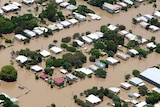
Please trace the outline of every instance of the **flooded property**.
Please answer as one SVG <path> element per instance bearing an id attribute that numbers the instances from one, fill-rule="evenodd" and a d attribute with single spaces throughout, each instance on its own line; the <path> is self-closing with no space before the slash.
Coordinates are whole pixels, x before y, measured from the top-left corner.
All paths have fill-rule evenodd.
<path id="1" fill-rule="evenodd" d="M 94 32 L 100 29 L 100 26 L 110 24 L 117 25 L 117 24 L 126 26 L 126 31 L 132 30 L 133 34 L 139 35 L 149 40 L 152 36 L 156 36 L 156 42 L 160 44 L 160 31 L 154 32 L 149 31 L 144 29 L 138 25 L 132 24 L 132 18 L 135 18 L 139 14 L 152 14 L 154 10 L 153 4 L 148 4 L 145 2 L 139 5 L 138 9 L 133 7 L 127 11 L 123 11 L 117 14 L 110 14 L 105 11 L 87 4 L 87 3 L 82 0 L 77 0 L 77 5 L 83 4 L 89 6 L 87 7 L 93 10 L 100 16 L 101 16 L 101 20 L 94 20 L 82 22 L 77 25 L 72 26 L 69 28 L 64 29 L 58 32 L 54 32 L 53 35 L 48 37 L 49 38 L 41 37 L 31 39 L 30 44 L 24 44 L 14 39 L 14 43 L 10 47 L 7 43 L 8 48 L 0 50 L 0 68 L 5 65 L 8 65 L 12 63 L 18 72 L 18 78 L 16 82 L 10 83 L 5 82 L 1 80 L 0 87 L 0 92 L 7 93 L 9 96 L 19 98 L 19 107 L 46 107 L 55 102 L 56 107 L 79 107 L 75 102 L 74 104 L 73 96 L 78 95 L 85 90 L 93 87 L 94 86 L 107 88 L 112 86 L 116 87 L 120 87 L 120 83 L 125 81 L 125 74 L 131 74 L 134 69 L 141 71 L 143 71 L 149 67 L 155 66 L 160 64 L 160 60 L 156 60 L 160 58 L 160 54 L 154 52 L 148 55 L 147 58 L 140 60 L 137 58 L 130 58 L 127 62 L 117 58 L 121 62 L 115 66 L 110 66 L 106 69 L 107 73 L 106 79 L 96 78 L 93 74 L 92 78 L 87 78 L 80 80 L 73 84 L 60 89 L 56 87 L 52 88 L 45 81 L 41 79 L 37 80 L 35 78 L 35 74 L 31 70 L 27 70 L 23 68 L 20 68 L 15 60 L 11 58 L 11 53 L 14 49 L 14 51 L 19 51 L 20 49 L 24 49 L 28 48 L 33 51 L 38 50 L 43 50 L 41 49 L 49 50 L 48 47 L 49 44 L 53 43 L 53 39 L 58 41 L 56 45 L 60 47 L 61 43 L 61 39 L 68 36 L 72 36 L 76 32 L 81 34 L 87 31 Z M 131 90 L 127 91 L 122 88 L 119 96 L 125 99 L 129 99 L 127 94 L 133 94 L 133 92 L 139 92 L 136 86 L 132 86 Z M 112 100 L 104 96 L 104 101 L 95 107 L 110 107 L 105 103 L 112 102 Z M 25 8 L 30 8 L 34 11 L 32 5 L 29 7 L 23 4 L 21 11 L 19 11 L 19 14 L 23 14 L 25 12 L 29 12 Z M 59 73 L 59 69 L 55 69 L 53 77 L 64 76 L 66 75 Z M 12 33 L 7 35 L 2 35 L 6 38 L 10 38 L 10 39 L 14 38 L 14 34 Z M 157 6 L 156 10 L 160 10 L 160 0 L 156 1 Z M 145 82 L 145 83 L 149 89 L 153 88 L 154 86 L 150 84 Z M 84 67 L 88 67 L 90 65 L 95 63 L 89 62 L 85 64 L 84 63 Z M 89 56 L 82 47 L 81 49 L 89 60 Z M 92 45 L 85 44 L 85 47 L 88 47 L 88 51 L 92 46 Z M 62 53 L 56 55 L 52 53 L 52 56 L 61 57 Z M 1 6 L 7 2 L 5 0 L 1 0 Z M 4 39 L 0 39 L 0 44 L 4 44 Z M 45 68 L 45 62 L 41 62 L 41 66 Z M 85 101 L 85 97 L 81 96 L 80 98 Z M 10 17 L 11 13 L 7 13 L 7 16 Z M 101 59 L 106 59 L 107 57 L 106 55 Z M 24 89 L 18 87 L 23 85 Z M 63 11 L 65 11 L 69 13 L 68 9 Z M 146 98 L 142 97 L 140 98 L 143 100 Z M 20 0 L 14 0 L 19 1 Z"/>

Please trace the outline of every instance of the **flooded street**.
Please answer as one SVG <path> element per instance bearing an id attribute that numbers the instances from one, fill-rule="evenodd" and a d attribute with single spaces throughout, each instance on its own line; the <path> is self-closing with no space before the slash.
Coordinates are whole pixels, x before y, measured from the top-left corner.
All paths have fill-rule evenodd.
<path id="1" fill-rule="evenodd" d="M 154 52 L 150 54 L 146 59 L 138 60 L 138 58 L 131 58 L 127 61 L 123 61 L 115 57 L 116 59 L 120 60 L 121 63 L 115 66 L 110 66 L 106 69 L 107 73 L 108 71 L 106 79 L 96 78 L 93 74 L 92 78 L 87 78 L 84 80 L 79 80 L 75 83 L 73 85 L 67 86 L 61 89 L 55 88 L 57 87 L 52 88 L 45 82 L 41 79 L 37 80 L 36 81 L 34 73 L 30 70 L 26 70 L 19 67 L 17 63 L 13 59 L 14 65 L 18 72 L 18 80 L 13 83 L 7 83 L 2 81 L 0 85 L 0 93 L 3 92 L 8 94 L 9 96 L 18 98 L 20 107 L 45 107 L 55 102 L 56 107 L 80 107 L 74 103 L 73 95 L 78 95 L 85 90 L 93 87 L 94 86 L 107 88 L 112 86 L 119 87 L 121 82 L 125 82 L 124 75 L 128 74 L 132 74 L 132 70 L 137 69 L 141 71 L 145 70 L 149 67 L 160 64 L 160 60 L 156 60 L 160 58 L 160 54 Z M 109 23 L 114 25 L 121 24 L 125 25 L 127 31 L 132 30 L 133 34 L 139 35 L 149 40 L 152 36 L 156 36 L 156 42 L 160 44 L 160 31 L 154 33 L 141 28 L 139 24 L 135 25 L 132 24 L 132 18 L 135 18 L 139 13 L 144 14 L 152 14 L 153 10 L 152 4 L 142 3 L 141 7 L 135 8 L 131 8 L 126 12 L 121 12 L 117 14 L 112 15 L 103 10 L 96 7 L 91 6 L 87 4 L 82 0 L 77 0 L 78 4 L 83 4 L 87 5 L 91 9 L 93 9 L 96 13 L 102 17 L 101 20 L 97 21 L 92 20 L 90 21 L 82 22 L 78 25 L 71 26 L 70 28 L 64 29 L 58 32 L 54 32 L 53 36 L 49 36 L 48 38 L 41 37 L 32 39 L 29 44 L 24 44 L 16 40 L 14 40 L 13 46 L 0 50 L 0 68 L 5 65 L 11 64 L 11 54 L 9 54 L 13 51 L 19 51 L 20 49 L 24 49 L 28 48 L 33 51 L 38 50 L 44 49 L 49 51 L 48 46 L 49 44 L 53 44 L 53 39 L 58 41 L 56 45 L 60 47 L 61 39 L 67 36 L 71 36 L 76 32 L 81 34 L 87 31 L 96 32 L 94 31 L 99 30 L 102 25 L 106 25 Z M 120 97 L 127 99 L 128 97 L 128 93 L 139 92 L 135 86 L 132 86 L 131 90 L 126 91 L 123 89 L 121 89 L 122 93 L 120 93 Z M 104 101 L 95 107 L 107 107 L 106 103 L 112 101 L 104 96 Z M 157 0 L 157 6 L 156 10 L 160 10 L 160 0 Z M 54 71 L 56 73 L 53 77 L 59 75 L 66 76 L 59 73 L 58 69 Z M 8 35 L 3 35 L 4 37 L 9 38 L 13 38 L 14 34 Z M 154 86 L 148 83 L 146 83 L 149 89 L 153 88 Z M 22 90 L 18 88 L 19 85 L 22 85 L 26 88 Z M 88 67 L 92 62 L 84 64 L 84 67 Z M 22 10 L 29 7 L 23 4 Z M 7 1 L 1 0 L 1 6 Z M 0 40 L 0 44 L 4 44 L 3 40 Z M 89 48 L 92 47 L 86 44 L 85 46 Z M 42 67 L 45 68 L 44 63 L 42 63 Z M 10 12 L 6 14 L 10 17 Z M 58 56 L 54 54 L 51 55 L 56 57 Z M 10 0 L 13 1 L 21 1 L 19 0 Z M 26 11 L 24 11 L 18 13 L 20 14 Z M 62 53 L 57 57 L 59 57 L 64 53 Z M 85 100 L 83 95 L 82 100 Z M 105 55 L 104 58 L 108 58 Z M 86 54 L 86 52 L 85 55 L 90 56 Z"/>

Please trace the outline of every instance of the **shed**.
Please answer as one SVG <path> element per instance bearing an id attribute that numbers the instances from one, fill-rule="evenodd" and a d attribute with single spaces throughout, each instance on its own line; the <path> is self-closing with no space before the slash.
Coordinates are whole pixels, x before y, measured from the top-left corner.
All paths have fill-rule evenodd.
<path id="1" fill-rule="evenodd" d="M 82 36 L 82 39 L 88 44 L 92 44 L 93 40 L 91 39 L 86 36 Z"/>
<path id="2" fill-rule="evenodd" d="M 91 66 L 87 67 L 93 71 L 98 70 L 96 69 L 100 68 L 95 65 L 89 65 Z"/>
<path id="3" fill-rule="evenodd" d="M 73 40 L 78 43 L 76 44 L 78 44 L 81 48 L 84 44 L 85 43 L 79 40 Z"/>
<path id="4" fill-rule="evenodd" d="M 39 53 L 44 57 L 46 57 L 50 56 L 51 53 L 45 50 L 43 50 Z"/>
<path id="5" fill-rule="evenodd" d="M 130 83 L 136 86 L 139 86 L 139 84 L 143 83 L 142 79 L 141 79 L 137 77 L 134 77 L 130 79 L 129 82 Z"/>
<path id="6" fill-rule="evenodd" d="M 36 35 L 36 33 L 30 30 L 26 29 L 23 31 L 27 36 L 31 37 L 35 37 Z"/>
<path id="7" fill-rule="evenodd" d="M 101 99 L 96 96 L 92 94 L 90 95 L 86 98 L 86 101 L 90 102 L 92 104 L 96 104 L 101 102 Z"/>
<path id="8" fill-rule="evenodd" d="M 131 103 L 135 105 L 139 103 L 139 101 L 134 99 L 130 101 L 132 102 Z"/>
<path id="9" fill-rule="evenodd" d="M 99 61 L 94 63 L 96 64 L 95 65 L 100 68 L 106 68 L 106 64 L 103 63 Z"/>
<path id="10" fill-rule="evenodd" d="M 86 21 L 86 17 L 78 13 L 74 12 L 73 11 L 73 15 L 76 16 L 74 17 L 80 21 Z"/>
<path id="11" fill-rule="evenodd" d="M 36 72 L 38 72 L 42 71 L 42 67 L 38 66 L 39 65 L 35 65 L 31 67 L 31 71 L 32 70 Z"/>
<path id="12" fill-rule="evenodd" d="M 23 64 L 24 63 L 28 61 L 28 58 L 27 57 L 23 55 L 20 55 L 16 57 L 16 61 L 17 61 Z"/>
<path id="13" fill-rule="evenodd" d="M 79 78 L 74 75 L 70 73 L 66 75 L 66 79 L 71 81 L 75 81 Z"/>
<path id="14" fill-rule="evenodd" d="M 109 87 L 108 89 L 111 93 L 116 94 L 120 93 L 120 88 L 114 87 Z"/>
<path id="15" fill-rule="evenodd" d="M 129 59 L 129 55 L 126 54 L 121 52 L 117 52 L 119 53 L 116 53 L 116 56 L 121 59 L 124 60 L 128 60 Z"/>
<path id="16" fill-rule="evenodd" d="M 58 47 L 54 46 L 51 48 L 49 49 L 56 54 L 63 52 L 62 51 L 62 49 Z"/>
<path id="17" fill-rule="evenodd" d="M 152 42 L 146 44 L 147 46 L 147 48 L 156 48 L 156 45 Z"/>
<path id="18" fill-rule="evenodd" d="M 135 105 L 137 107 L 144 107 L 148 104 L 144 101 L 141 102 Z"/>
<path id="19" fill-rule="evenodd" d="M 74 24 L 78 23 L 78 20 L 74 19 L 67 20 L 70 22 L 70 23 L 74 25 Z"/>
<path id="20" fill-rule="evenodd" d="M 113 31 L 117 29 L 118 29 L 118 27 L 114 25 L 111 25 L 111 23 L 108 27 L 109 30 Z"/>
<path id="21" fill-rule="evenodd" d="M 60 69 L 59 71 L 64 74 L 68 73 L 69 72 L 65 69 Z"/>
<path id="22" fill-rule="evenodd" d="M 54 80 L 55 85 L 60 86 L 64 85 L 64 79 L 61 77 L 56 78 L 52 79 Z"/>
<path id="23" fill-rule="evenodd" d="M 106 60 L 108 61 L 110 65 L 115 65 L 119 63 L 119 61 L 118 60 L 113 58 L 114 57 L 108 57 Z"/>
<path id="24" fill-rule="evenodd" d="M 131 88 L 131 84 L 127 83 L 128 82 L 123 82 L 122 84 L 121 82 L 121 87 L 127 90 Z"/>
<path id="25" fill-rule="evenodd" d="M 88 75 L 93 73 L 93 71 L 91 69 L 87 68 L 79 68 L 74 71 L 85 73 L 84 74 Z"/>
<path id="26" fill-rule="evenodd" d="M 26 37 L 21 34 L 16 34 L 15 33 L 14 38 L 20 41 L 23 41 L 27 39 L 27 37 Z"/>
<path id="27" fill-rule="evenodd" d="M 49 24 L 47 28 L 52 30 L 53 31 L 58 29 L 59 28 L 55 25 L 57 24 L 50 24 L 50 26 Z"/>

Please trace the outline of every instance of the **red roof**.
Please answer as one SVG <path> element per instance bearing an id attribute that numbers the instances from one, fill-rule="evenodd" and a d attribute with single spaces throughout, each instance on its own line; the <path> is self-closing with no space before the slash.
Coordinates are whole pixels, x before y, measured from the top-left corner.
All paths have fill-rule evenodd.
<path id="1" fill-rule="evenodd" d="M 42 74 L 41 73 L 40 78 L 44 79 L 48 78 L 48 75 L 46 74 Z"/>
<path id="2" fill-rule="evenodd" d="M 63 83 L 64 81 L 64 79 L 60 77 L 58 78 L 54 78 L 54 81 L 59 84 Z"/>

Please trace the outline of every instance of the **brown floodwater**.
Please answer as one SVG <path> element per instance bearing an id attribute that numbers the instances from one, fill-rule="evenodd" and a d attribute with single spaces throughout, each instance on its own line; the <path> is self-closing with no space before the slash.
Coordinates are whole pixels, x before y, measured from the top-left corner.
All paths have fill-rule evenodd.
<path id="1" fill-rule="evenodd" d="M 156 38 L 156 42 L 160 42 L 159 34 L 160 36 L 160 31 L 156 32 L 147 31 L 138 25 L 132 25 L 132 18 L 136 17 L 139 13 L 144 14 L 150 14 L 154 11 L 152 4 L 142 3 L 141 7 L 136 8 L 132 8 L 125 12 L 121 12 L 117 14 L 112 15 L 96 7 L 91 6 L 87 4 L 83 0 L 79 0 L 77 4 L 84 4 L 95 11 L 99 15 L 103 18 L 98 21 L 91 20 L 91 21 L 82 22 L 78 25 L 71 26 L 70 28 L 65 29 L 58 32 L 54 32 L 53 36 L 47 38 L 41 37 L 32 39 L 29 44 L 24 44 L 16 40 L 14 40 L 13 46 L 8 47 L 11 44 L 4 44 L 4 40 L 0 40 L 0 43 L 5 45 L 7 48 L 3 50 L 0 50 L 0 67 L 6 65 L 11 64 L 11 60 L 13 61 L 15 67 L 18 71 L 18 80 L 13 83 L 7 83 L 2 80 L 0 87 L 0 92 L 6 93 L 12 97 L 16 97 L 19 99 L 19 103 L 20 107 L 45 107 L 50 104 L 54 102 L 58 107 L 80 107 L 74 103 L 73 99 L 73 95 L 78 95 L 82 100 L 86 100 L 84 96 L 80 97 L 79 94 L 85 90 L 94 86 L 100 87 L 102 86 L 106 88 L 112 86 L 119 87 L 121 82 L 124 82 L 124 75 L 128 74 L 132 74 L 132 70 L 135 69 L 142 71 L 149 67 L 160 64 L 160 60 L 156 60 L 160 57 L 160 55 L 154 52 L 148 55 L 147 59 L 138 60 L 138 58 L 131 58 L 127 61 L 123 61 L 119 59 L 121 63 L 115 66 L 110 66 L 106 69 L 107 73 L 107 78 L 105 79 L 95 78 L 94 75 L 91 79 L 87 78 L 84 80 L 79 80 L 71 86 L 67 86 L 61 89 L 55 87 L 52 89 L 47 83 L 40 79 L 36 81 L 33 71 L 23 69 L 19 67 L 15 60 L 11 59 L 11 55 L 11 51 L 17 51 L 21 49 L 29 48 L 34 51 L 34 50 L 43 49 L 48 50 L 48 45 L 54 42 L 52 40 L 58 40 L 57 46 L 60 46 L 61 42 L 61 38 L 68 36 L 72 36 L 76 32 L 80 33 L 84 33 L 87 31 L 95 32 L 93 31 L 99 30 L 100 26 L 108 24 L 108 23 L 116 25 L 117 24 L 122 24 L 126 26 L 126 30 L 132 30 L 133 34 L 140 35 L 145 38 L 149 39 L 153 36 L 157 37 Z M 126 90 L 121 89 L 121 92 L 119 96 L 125 99 L 129 99 L 127 95 L 128 93 L 132 94 L 138 91 L 136 87 L 132 86 L 131 90 L 126 91 Z M 33 4 L 29 7 L 23 4 L 21 11 L 17 11 L 20 15 L 26 13 L 29 8 L 34 12 Z M 107 107 L 106 102 L 112 102 L 111 100 L 105 97 L 103 102 L 96 106 L 99 107 Z M 53 77 L 66 76 L 60 73 L 57 68 Z M 12 39 L 15 34 L 10 34 L 8 35 L 3 35 L 4 37 Z M 157 10 L 160 9 L 160 1 L 157 0 Z M 150 90 L 154 86 L 148 83 L 146 83 Z M 25 86 L 23 90 L 18 88 L 19 84 Z M 85 44 L 87 48 L 87 52 L 92 46 Z M 93 63 L 89 62 L 83 65 L 86 67 Z M 7 1 L 1 0 L 1 7 Z M 13 14 L 13 12 L 5 14 L 9 17 Z M 84 55 L 89 56 L 82 47 L 81 50 L 86 54 Z M 53 56 L 60 57 L 63 53 L 58 55 L 52 54 Z M 64 14 L 70 13 L 68 10 L 61 9 L 66 12 Z M 45 63 L 43 62 L 41 66 L 45 68 Z M 106 59 L 107 57 L 106 55 L 100 59 Z M 18 2 L 21 0 L 13 0 Z M 144 100 L 143 96 L 140 100 Z M 40 6 L 40 10 L 42 9 Z"/>

